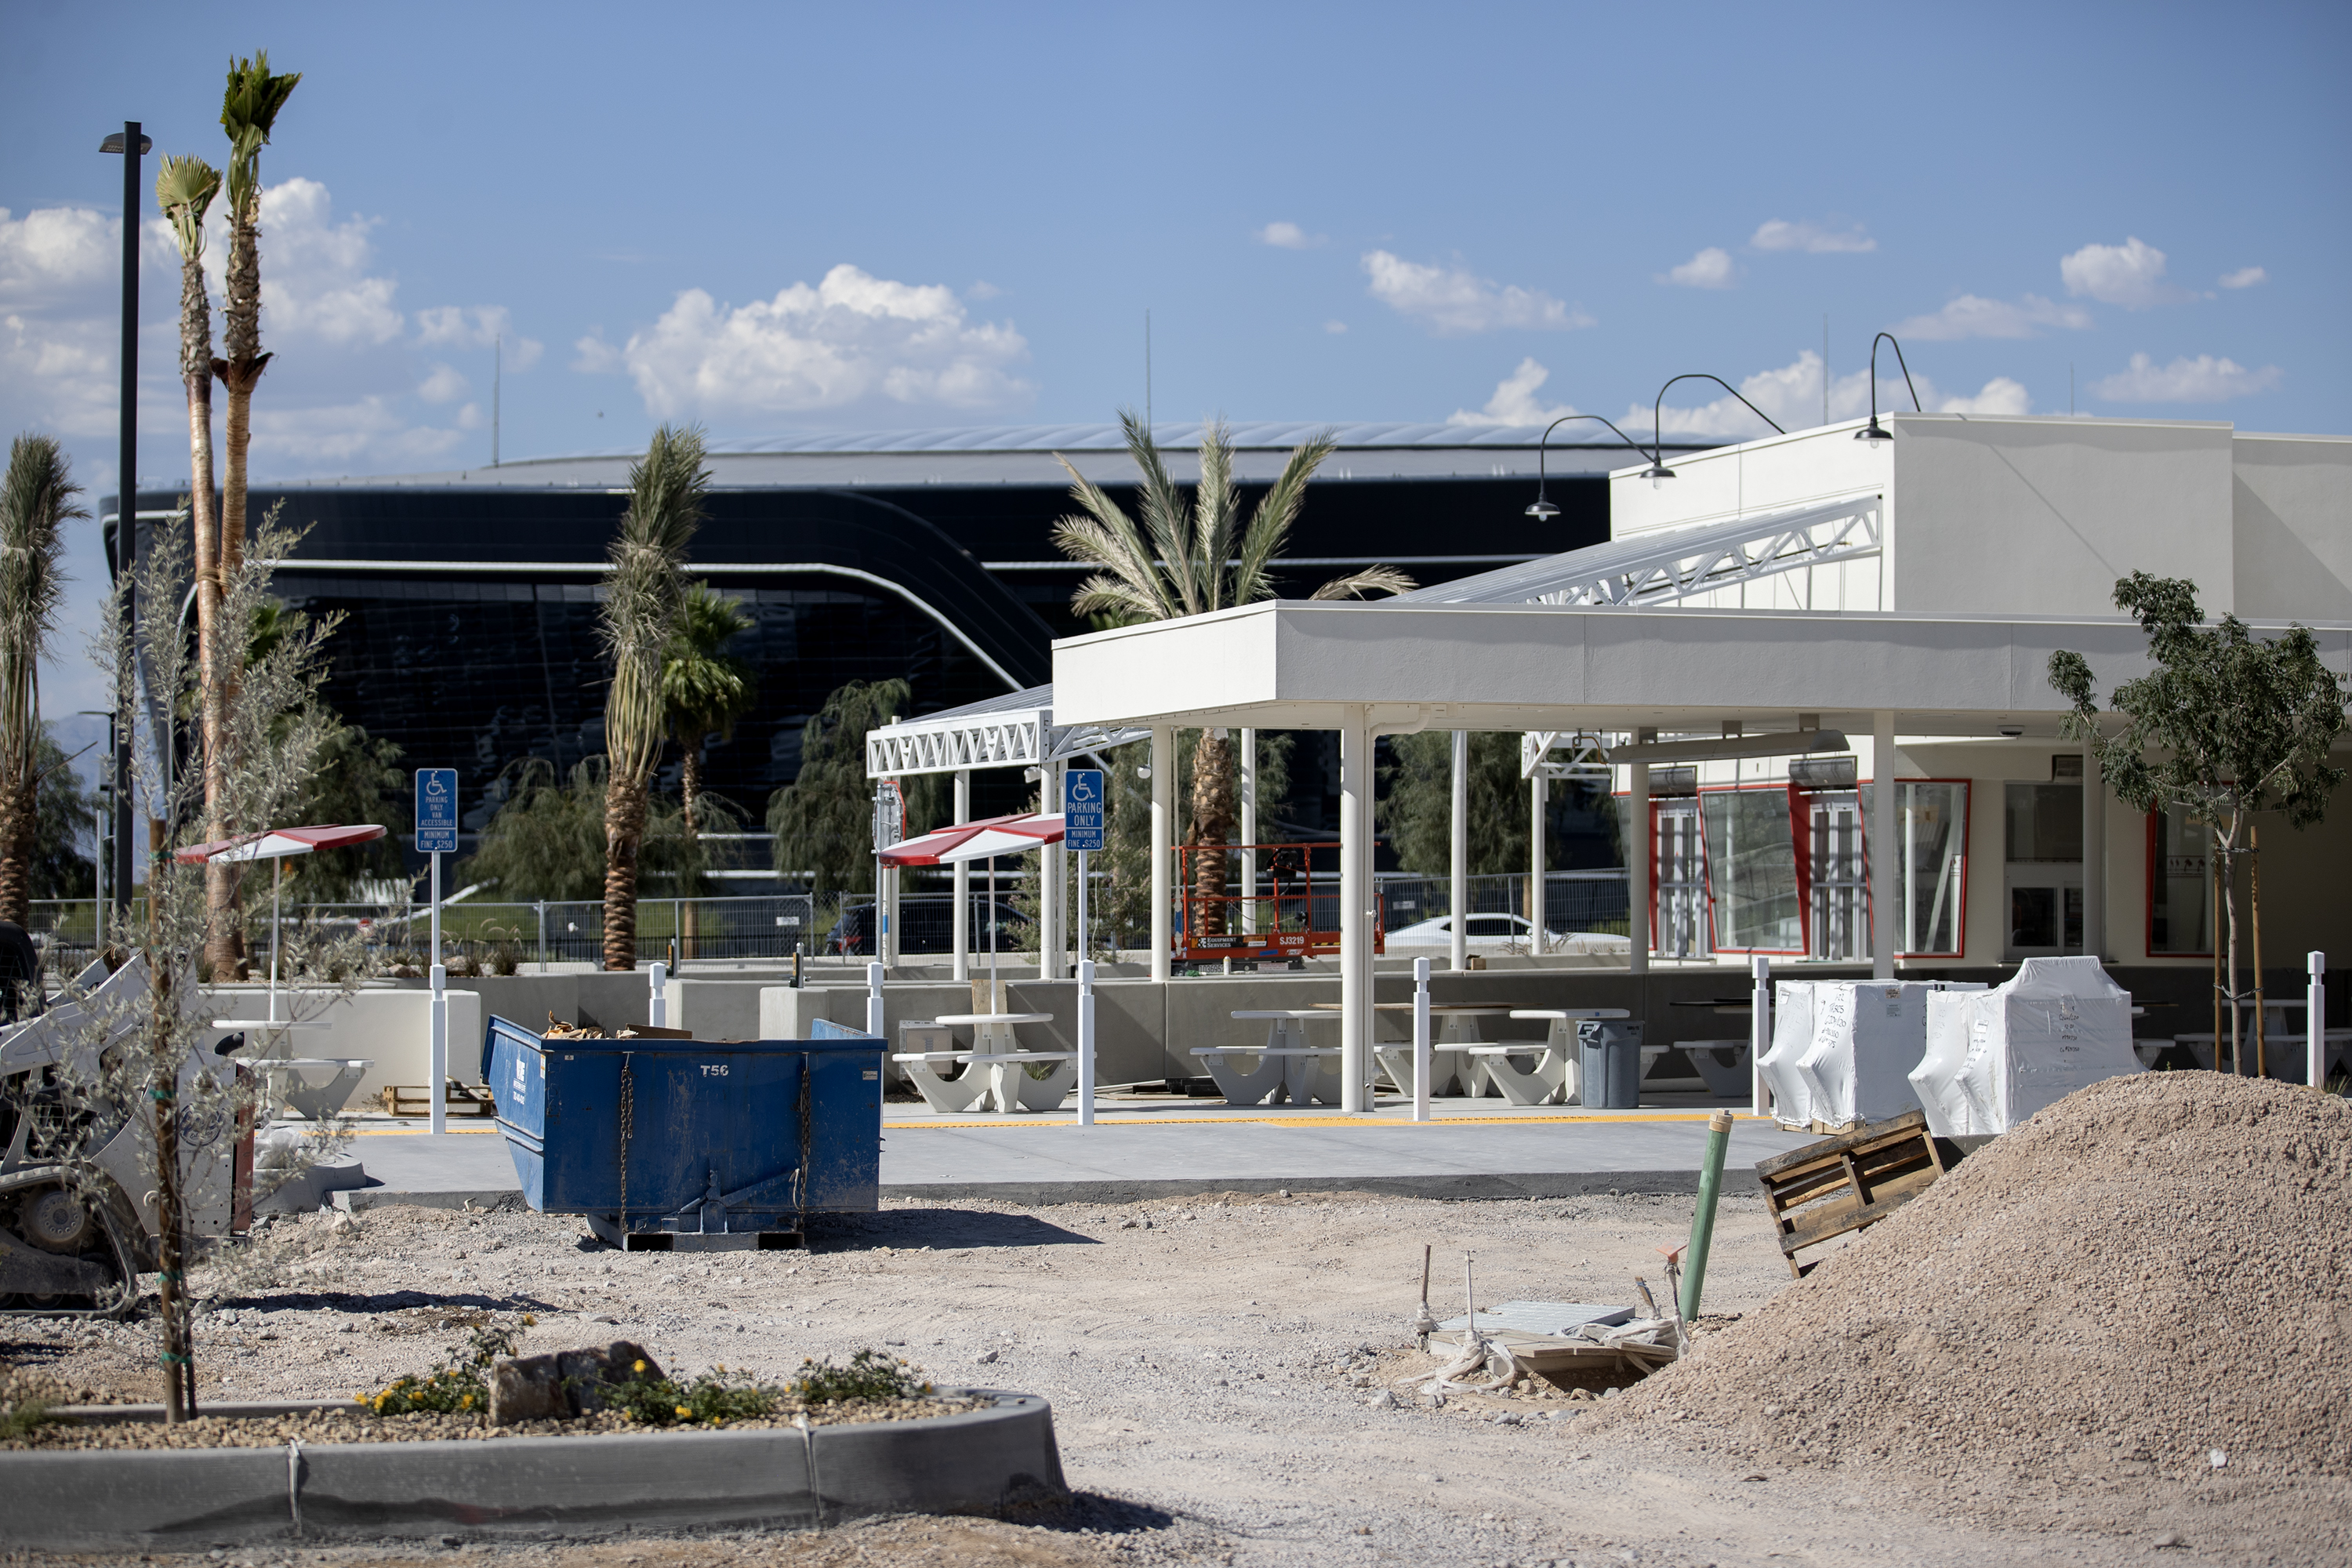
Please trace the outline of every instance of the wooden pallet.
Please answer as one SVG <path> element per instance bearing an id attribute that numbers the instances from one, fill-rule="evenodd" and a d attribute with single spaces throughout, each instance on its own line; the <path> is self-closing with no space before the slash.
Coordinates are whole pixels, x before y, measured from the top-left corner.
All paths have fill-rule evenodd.
<path id="1" fill-rule="evenodd" d="M 449 1080 L 444 1092 L 446 1116 L 488 1118 L 496 1116 L 496 1100 L 487 1089 Z M 396 1117 L 428 1117 L 431 1110 L 429 1089 L 426 1086 L 386 1086 L 380 1093 L 384 1110 Z"/>
<path id="2" fill-rule="evenodd" d="M 1801 1278 L 1819 1259 L 1800 1265 L 1796 1252 L 1874 1224 L 1930 1186 L 1947 1169 L 1943 1155 L 1927 1129 L 1924 1111 L 1916 1110 L 1887 1121 L 1867 1124 L 1756 1164 L 1768 1211 L 1778 1228 L 1780 1248 L 1793 1277 Z"/>

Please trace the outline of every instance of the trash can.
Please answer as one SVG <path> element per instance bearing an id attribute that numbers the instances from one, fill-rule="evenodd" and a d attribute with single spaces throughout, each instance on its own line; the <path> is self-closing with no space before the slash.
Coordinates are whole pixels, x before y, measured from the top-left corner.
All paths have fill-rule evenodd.
<path id="1" fill-rule="evenodd" d="M 1580 1054 L 1581 1105 L 1587 1109 L 1637 1109 L 1643 1068 L 1642 1051 L 1644 1024 L 1636 1020 L 1580 1019 L 1577 1026 Z"/>
<path id="2" fill-rule="evenodd" d="M 603 1240 L 628 1250 L 731 1250 L 798 1247 L 804 1215 L 825 1212 L 874 1212 L 877 1206 L 884 1041 L 819 1019 L 809 1040 L 709 1042 L 677 1038 L 547 1037 L 493 1016 L 486 1031 L 482 1067 L 528 1205 L 538 1212 L 579 1214 Z"/>

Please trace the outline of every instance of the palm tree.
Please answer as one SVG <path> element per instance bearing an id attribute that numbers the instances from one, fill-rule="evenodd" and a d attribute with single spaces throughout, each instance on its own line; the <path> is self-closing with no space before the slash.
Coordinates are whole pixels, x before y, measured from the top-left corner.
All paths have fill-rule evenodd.
<path id="1" fill-rule="evenodd" d="M 1169 475 L 1149 426 L 1130 410 L 1119 416 L 1129 452 L 1141 471 L 1141 530 L 1103 491 L 1060 458 L 1074 480 L 1071 496 L 1084 510 L 1056 522 L 1055 542 L 1069 557 L 1101 569 L 1079 586 L 1071 602 L 1076 614 L 1130 623 L 1200 615 L 1274 596 L 1271 568 L 1303 503 L 1305 487 L 1337 445 L 1329 431 L 1316 436 L 1292 452 L 1280 475 L 1244 524 L 1233 476 L 1231 434 L 1222 419 L 1208 425 L 1199 451 L 1200 476 L 1190 508 Z M 1226 731 L 1203 732 L 1193 752 L 1187 845 L 1228 844 L 1235 827 L 1234 742 Z M 1224 857 L 1202 854 L 1194 856 L 1194 887 L 1201 904 L 1202 935 L 1223 933 Z M 1395 568 L 1377 566 L 1324 583 L 1309 597 L 1326 600 L 1411 589 L 1414 581 Z"/>
<path id="2" fill-rule="evenodd" d="M 722 743 L 731 741 L 733 721 L 756 701 L 757 678 L 748 662 L 727 652 L 727 644 L 754 623 L 738 603 L 714 593 L 705 582 L 690 585 L 682 603 L 677 626 L 664 657 L 660 681 L 671 734 L 681 749 L 680 796 L 685 830 L 689 839 L 698 839 L 703 744 L 709 732 L 718 731 Z M 698 935 L 698 910 L 688 901 L 682 906 L 680 957 L 695 956 L 695 940 Z"/>
<path id="3" fill-rule="evenodd" d="M 646 456 L 630 471 L 630 498 L 603 583 L 602 640 L 614 667 L 605 715 L 608 782 L 606 794 L 604 961 L 607 970 L 635 967 L 638 858 L 646 824 L 649 788 L 667 728 L 662 685 L 664 654 L 677 631 L 687 590 L 682 570 L 688 546 L 703 518 L 709 481 L 702 433 L 665 425 L 655 433 Z"/>
<path id="4" fill-rule="evenodd" d="M 220 816 L 227 764 L 218 624 L 221 595 L 221 530 L 215 501 L 212 388 L 215 374 L 209 298 L 202 265 L 206 212 L 222 186 L 219 173 L 195 156 L 167 156 L 161 164 L 156 185 L 157 203 L 172 225 L 183 260 L 181 314 L 181 369 L 186 395 L 191 448 L 191 503 L 198 637 L 197 681 L 207 838 L 220 838 L 227 833 Z M 206 904 L 211 925 L 206 943 L 215 973 L 227 974 L 242 949 L 234 909 L 236 882 L 233 867 L 206 864 Z"/>
<path id="5" fill-rule="evenodd" d="M 0 918 L 24 925 L 29 911 L 30 879 L 37 837 L 43 732 L 39 711 L 39 663 L 50 644 L 64 585 L 62 523 L 89 515 L 74 502 L 81 489 L 72 482 L 68 460 L 55 437 L 26 434 L 14 439 L 5 479 L 0 481 Z"/>

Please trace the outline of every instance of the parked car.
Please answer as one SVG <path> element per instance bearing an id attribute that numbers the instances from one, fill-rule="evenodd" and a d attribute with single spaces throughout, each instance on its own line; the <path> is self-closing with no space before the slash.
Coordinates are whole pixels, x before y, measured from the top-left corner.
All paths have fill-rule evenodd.
<path id="1" fill-rule="evenodd" d="M 1472 913 L 1466 917 L 1466 946 L 1473 951 L 1528 951 L 1533 926 L 1525 917 L 1507 912 Z M 1387 933 L 1386 946 L 1391 952 L 1401 948 L 1450 949 L 1453 938 L 1453 918 L 1449 914 Z M 1631 945 L 1624 936 L 1589 932 L 1546 932 L 1545 949 L 1555 952 L 1572 943 L 1581 952 L 1622 951 Z"/>

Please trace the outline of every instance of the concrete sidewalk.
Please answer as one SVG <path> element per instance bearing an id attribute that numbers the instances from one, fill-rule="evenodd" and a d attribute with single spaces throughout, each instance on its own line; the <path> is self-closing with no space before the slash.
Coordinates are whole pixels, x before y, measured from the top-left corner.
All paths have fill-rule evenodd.
<path id="1" fill-rule="evenodd" d="M 976 1199 L 1030 1205 L 1068 1202 L 1119 1202 L 1212 1191 L 1370 1191 L 1427 1198 L 1565 1196 L 1598 1192 L 1694 1193 L 1706 1140 L 1706 1110 L 1661 1109 L 1629 1112 L 1485 1110 L 1464 1101 L 1430 1124 L 1412 1124 L 1401 1105 L 1355 1118 L 1317 1111 L 1235 1113 L 1222 1107 L 1108 1111 L 1094 1127 L 1079 1127 L 1071 1114 L 945 1120 L 917 1108 L 894 1107 L 885 1127 L 879 1173 L 883 1196 L 908 1199 Z M 505 1140 L 488 1127 L 470 1127 L 438 1137 L 405 1130 L 362 1131 L 352 1142 L 373 1184 L 334 1195 L 337 1206 L 356 1210 L 394 1203 L 450 1207 L 519 1199 L 520 1187 Z M 1727 1168 L 1735 1183 L 1753 1163 L 1798 1146 L 1810 1137 L 1743 1115 L 1734 1127 Z"/>

